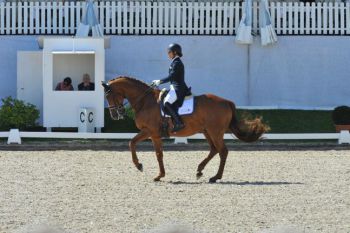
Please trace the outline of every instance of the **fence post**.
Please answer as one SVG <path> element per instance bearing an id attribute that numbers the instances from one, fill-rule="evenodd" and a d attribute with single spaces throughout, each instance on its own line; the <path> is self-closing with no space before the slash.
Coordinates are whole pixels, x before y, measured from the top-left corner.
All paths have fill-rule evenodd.
<path id="1" fill-rule="evenodd" d="M 11 129 L 9 133 L 7 144 L 21 144 L 21 139 L 19 131 L 19 129 Z"/>
<path id="2" fill-rule="evenodd" d="M 338 144 L 350 144 L 350 134 L 348 130 L 341 130 L 341 132 L 339 134 Z"/>
<path id="3" fill-rule="evenodd" d="M 174 144 L 188 144 L 188 141 L 186 137 L 175 137 L 174 140 Z"/>

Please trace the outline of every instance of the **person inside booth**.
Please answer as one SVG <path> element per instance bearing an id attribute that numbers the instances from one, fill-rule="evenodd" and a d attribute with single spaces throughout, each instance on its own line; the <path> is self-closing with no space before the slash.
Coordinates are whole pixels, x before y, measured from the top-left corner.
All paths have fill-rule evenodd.
<path id="1" fill-rule="evenodd" d="M 91 81 L 89 74 L 84 74 L 83 77 L 83 82 L 78 85 L 78 90 L 81 91 L 91 91 L 95 90 L 95 84 L 92 82 Z"/>
<path id="2" fill-rule="evenodd" d="M 67 78 L 64 78 L 63 82 L 58 83 L 55 89 L 57 91 L 73 91 L 74 89 L 72 85 L 72 81 L 70 77 L 65 77 Z"/>

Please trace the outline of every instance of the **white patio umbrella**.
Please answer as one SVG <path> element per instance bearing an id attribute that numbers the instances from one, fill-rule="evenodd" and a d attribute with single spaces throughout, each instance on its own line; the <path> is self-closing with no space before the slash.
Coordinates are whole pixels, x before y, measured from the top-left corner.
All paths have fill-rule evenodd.
<path id="1" fill-rule="evenodd" d="M 277 37 L 271 22 L 271 17 L 268 8 L 268 0 L 260 0 L 259 13 L 259 23 L 260 27 L 261 45 L 265 46 L 273 44 L 277 42 Z M 244 5 L 244 10 L 236 35 L 236 43 L 243 44 L 250 44 L 253 42 L 252 29 L 252 0 L 245 0 Z"/>
<path id="2" fill-rule="evenodd" d="M 85 12 L 79 25 L 76 34 L 77 37 L 87 37 L 89 34 L 90 30 L 92 30 L 92 36 L 95 37 L 103 37 L 103 32 L 95 13 L 95 6 L 93 0 L 88 0 L 86 1 Z"/>
<path id="3" fill-rule="evenodd" d="M 253 42 L 252 29 L 252 0 L 246 0 L 244 3 L 244 11 L 238 29 L 237 27 L 236 39 L 236 43 L 243 44 L 250 44 Z"/>
<path id="4" fill-rule="evenodd" d="M 268 8 L 268 4 L 267 0 L 261 0 L 260 7 L 260 30 L 261 42 L 263 46 L 265 46 L 273 44 L 277 42 L 277 36 L 275 32 L 271 22 L 271 17 Z"/>

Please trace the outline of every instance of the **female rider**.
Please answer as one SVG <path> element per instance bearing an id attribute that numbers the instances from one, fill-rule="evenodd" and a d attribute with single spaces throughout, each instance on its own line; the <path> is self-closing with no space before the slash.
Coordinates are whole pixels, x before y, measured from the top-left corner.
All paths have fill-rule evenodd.
<path id="1" fill-rule="evenodd" d="M 158 86 L 164 83 L 170 82 L 170 88 L 168 93 L 164 100 L 164 106 L 167 111 L 172 118 L 174 122 L 174 127 L 172 132 L 176 132 L 184 128 L 185 126 L 177 112 L 178 108 L 182 106 L 181 105 L 186 95 L 189 91 L 184 79 L 184 66 L 180 58 L 183 56 L 181 46 L 178 44 L 174 43 L 169 45 L 167 52 L 168 52 L 168 56 L 172 61 L 169 70 L 169 74 L 166 78 L 159 80 L 153 80 L 152 84 Z"/>

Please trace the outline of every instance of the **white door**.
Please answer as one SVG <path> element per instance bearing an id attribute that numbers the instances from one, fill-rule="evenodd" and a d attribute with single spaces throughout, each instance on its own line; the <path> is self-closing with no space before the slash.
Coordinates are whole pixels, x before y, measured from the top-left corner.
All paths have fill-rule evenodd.
<path id="1" fill-rule="evenodd" d="M 35 105 L 40 111 L 40 115 L 39 124 L 42 125 L 43 121 L 42 117 L 43 109 L 43 66 L 42 51 L 18 51 L 17 54 L 17 98 L 24 101 Z"/>

